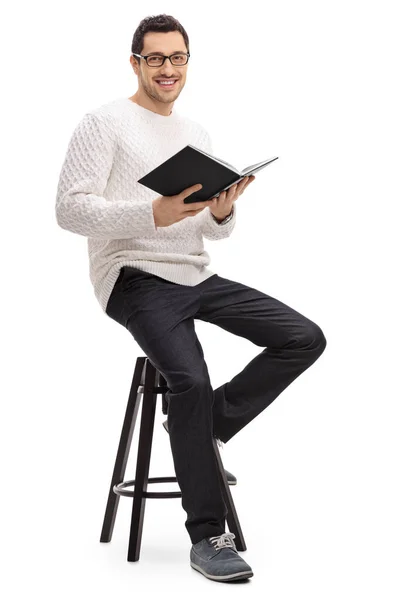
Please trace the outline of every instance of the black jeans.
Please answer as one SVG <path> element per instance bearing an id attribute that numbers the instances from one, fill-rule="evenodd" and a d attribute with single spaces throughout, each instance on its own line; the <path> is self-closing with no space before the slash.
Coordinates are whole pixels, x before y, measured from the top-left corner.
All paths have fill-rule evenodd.
<path id="1" fill-rule="evenodd" d="M 142 350 L 167 381 L 168 422 L 171 448 L 177 480 L 182 496 L 182 506 L 187 513 L 186 528 L 193 545 L 206 537 L 224 534 L 227 509 L 221 491 L 217 463 L 212 440 L 213 435 L 226 443 L 266 408 L 287 386 L 316 361 L 326 347 L 326 340 L 319 326 L 287 305 L 258 290 L 215 274 L 196 286 L 179 285 L 133 267 L 125 266 L 121 270 L 108 302 L 106 310 L 107 315 L 128 329 Z M 212 323 L 265 348 L 231 380 L 213 391 L 201 346 L 195 331 L 194 318 Z"/>

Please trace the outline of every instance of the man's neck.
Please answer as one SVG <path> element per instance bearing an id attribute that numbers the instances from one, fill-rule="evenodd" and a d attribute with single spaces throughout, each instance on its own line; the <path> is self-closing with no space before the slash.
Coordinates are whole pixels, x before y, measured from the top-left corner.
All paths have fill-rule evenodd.
<path id="1" fill-rule="evenodd" d="M 134 102 L 146 109 L 161 115 L 164 116 L 170 116 L 172 113 L 174 103 L 168 103 L 168 104 L 152 102 L 147 96 L 144 98 L 139 97 L 137 93 L 128 99 Z"/>

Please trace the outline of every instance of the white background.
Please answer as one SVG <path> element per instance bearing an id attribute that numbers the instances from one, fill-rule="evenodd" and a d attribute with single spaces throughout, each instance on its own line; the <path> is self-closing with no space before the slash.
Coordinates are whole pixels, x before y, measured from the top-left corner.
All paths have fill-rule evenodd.
<path id="1" fill-rule="evenodd" d="M 399 388 L 396 373 L 399 364 L 398 221 L 395 216 L 399 198 L 399 23 L 393 1 L 248 1 L 234 6 L 229 2 L 70 2 L 24 2 L 1 9 L 2 105 L 2 327 L 3 355 L 1 435 L 2 475 L 2 587 L 10 587 L 4 597 L 49 599 L 130 597 L 145 593 L 181 598 L 241 594 L 272 600 L 302 598 L 309 600 L 399 598 Z M 86 239 L 57 227 L 54 209 L 58 177 L 72 130 L 86 111 L 121 96 L 132 96 L 138 83 L 129 61 L 132 34 L 143 17 L 164 12 L 177 17 L 189 33 L 191 55 L 186 86 L 176 102 L 176 109 L 203 124 L 211 134 L 215 155 L 241 168 L 276 154 L 280 158 L 261 173 L 237 202 L 238 220 L 232 236 L 219 242 L 204 241 L 214 271 L 277 297 L 321 326 L 328 342 L 324 354 L 258 417 L 220 450 L 225 467 L 236 475 L 239 484 L 231 489 L 248 548 L 242 555 L 255 571 L 245 588 L 213 583 L 189 567 L 190 541 L 180 500 L 147 500 L 140 562 L 127 563 L 131 499 L 121 498 L 112 543 L 99 544 L 104 510 L 135 361 L 143 353 L 128 332 L 101 312 L 89 280 Z M 214 388 L 231 379 L 262 349 L 208 323 L 196 322 Z M 172 457 L 158 402 L 150 476 L 173 474 Z M 136 431 L 125 479 L 133 479 L 137 440 Z M 151 487 L 152 491 L 179 488 L 171 484 Z"/>

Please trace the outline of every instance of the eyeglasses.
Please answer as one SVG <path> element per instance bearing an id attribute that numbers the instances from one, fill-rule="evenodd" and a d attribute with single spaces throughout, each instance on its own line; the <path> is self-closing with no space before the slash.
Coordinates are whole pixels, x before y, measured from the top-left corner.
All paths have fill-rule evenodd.
<path id="1" fill-rule="evenodd" d="M 147 55 L 146 56 L 134 53 L 131 54 L 140 58 L 145 58 L 146 62 L 149 67 L 158 67 L 162 66 L 167 58 L 169 58 L 172 65 L 177 66 L 182 66 L 186 65 L 190 56 L 190 52 L 186 53 L 176 53 L 172 55 L 168 56 L 160 55 L 157 54 Z"/>

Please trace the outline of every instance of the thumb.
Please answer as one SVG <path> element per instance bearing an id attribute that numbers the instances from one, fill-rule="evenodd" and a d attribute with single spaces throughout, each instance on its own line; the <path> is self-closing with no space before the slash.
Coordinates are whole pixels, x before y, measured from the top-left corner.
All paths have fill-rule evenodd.
<path id="1" fill-rule="evenodd" d="M 200 184 L 196 184 L 194 185 L 189 187 L 182 191 L 180 195 L 181 195 L 181 197 L 185 198 L 192 194 L 193 193 L 200 190 L 203 186 Z"/>

